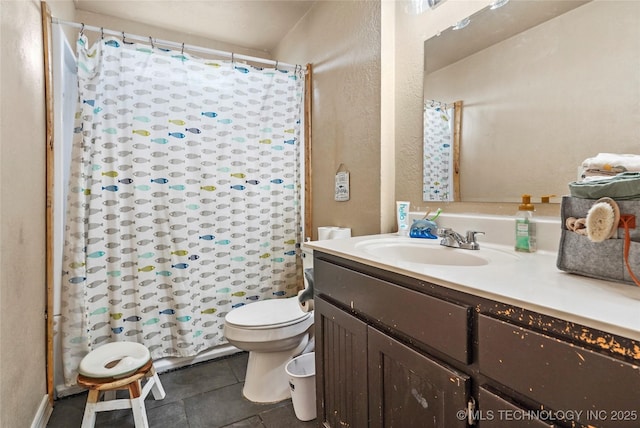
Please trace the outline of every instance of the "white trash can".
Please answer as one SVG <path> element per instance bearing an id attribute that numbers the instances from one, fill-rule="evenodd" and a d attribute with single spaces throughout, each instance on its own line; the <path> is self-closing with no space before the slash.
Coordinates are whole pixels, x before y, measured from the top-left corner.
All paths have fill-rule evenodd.
<path id="1" fill-rule="evenodd" d="M 316 401 L 315 378 L 315 352 L 310 352 L 294 358 L 285 366 L 285 370 L 289 378 L 289 383 L 291 391 L 291 395 L 294 411 L 297 418 L 302 421 L 309 421 L 317 418 Z"/>

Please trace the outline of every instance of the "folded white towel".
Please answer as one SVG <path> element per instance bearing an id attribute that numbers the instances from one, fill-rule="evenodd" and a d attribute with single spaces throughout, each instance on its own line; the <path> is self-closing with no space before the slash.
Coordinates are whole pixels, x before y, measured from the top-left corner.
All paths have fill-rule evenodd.
<path id="1" fill-rule="evenodd" d="M 591 158 L 585 159 L 582 163 L 583 170 L 597 170 L 610 171 L 616 173 L 628 171 L 631 172 L 640 172 L 640 155 L 632 154 L 622 154 L 600 153 L 596 156 Z"/>

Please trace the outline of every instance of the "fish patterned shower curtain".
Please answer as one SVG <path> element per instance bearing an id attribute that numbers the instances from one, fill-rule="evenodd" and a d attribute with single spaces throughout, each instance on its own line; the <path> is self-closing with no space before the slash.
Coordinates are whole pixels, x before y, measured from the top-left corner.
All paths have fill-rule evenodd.
<path id="1" fill-rule="evenodd" d="M 423 201 L 453 201 L 453 120 L 453 108 L 439 102 L 428 101 L 424 104 L 423 127 L 424 131 L 423 152 Z"/>
<path id="2" fill-rule="evenodd" d="M 79 97 L 68 205 L 64 256 L 61 324 L 65 384 L 74 384 L 79 362 L 89 350 L 111 341 L 136 341 L 149 347 L 152 357 L 189 356 L 226 342 L 222 334 L 224 315 L 235 307 L 266 299 L 295 296 L 302 278 L 296 250 L 301 238 L 301 209 L 300 162 L 304 77 L 301 70 L 262 69 L 231 61 L 206 60 L 180 52 L 106 38 L 91 45 L 82 33 L 77 41 Z"/>

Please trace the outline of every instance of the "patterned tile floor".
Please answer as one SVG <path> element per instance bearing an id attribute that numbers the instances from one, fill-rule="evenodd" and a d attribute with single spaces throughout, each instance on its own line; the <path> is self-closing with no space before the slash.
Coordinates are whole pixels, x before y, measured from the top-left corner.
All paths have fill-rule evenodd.
<path id="1" fill-rule="evenodd" d="M 290 399 L 274 404 L 265 405 L 252 403 L 244 398 L 241 392 L 243 385 L 248 354 L 242 353 L 228 357 L 161 374 L 160 378 L 167 395 L 164 400 L 155 401 L 150 393 L 145 402 L 150 428 L 300 428 L 317 426 L 317 420 L 306 422 L 299 421 L 295 416 Z M 86 400 L 86 393 L 56 400 L 47 428 L 67 428 L 80 427 Z M 133 418 L 129 409 L 98 413 L 96 428 L 125 428 L 134 427 Z"/>

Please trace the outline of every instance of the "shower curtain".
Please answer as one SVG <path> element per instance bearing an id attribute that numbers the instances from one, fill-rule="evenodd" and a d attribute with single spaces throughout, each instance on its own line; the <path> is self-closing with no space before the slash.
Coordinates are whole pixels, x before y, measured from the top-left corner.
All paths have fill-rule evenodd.
<path id="1" fill-rule="evenodd" d="M 424 105 L 423 127 L 424 131 L 423 152 L 423 201 L 453 201 L 453 120 L 453 108 L 436 101 L 427 101 Z"/>
<path id="2" fill-rule="evenodd" d="M 233 308 L 259 300 L 296 295 L 302 274 L 295 252 L 301 238 L 300 158 L 304 79 L 301 70 L 262 69 L 234 62 L 203 59 L 180 52 L 105 37 L 91 46 L 82 32 L 77 42 L 79 92 L 66 227 L 62 289 L 62 338 L 65 384 L 74 384 L 80 359 L 92 349 L 110 341 L 135 341 L 147 345 L 153 357 L 190 356 L 226 341 L 222 335 L 224 315 Z"/>

